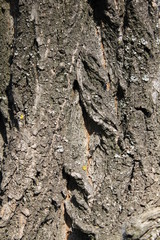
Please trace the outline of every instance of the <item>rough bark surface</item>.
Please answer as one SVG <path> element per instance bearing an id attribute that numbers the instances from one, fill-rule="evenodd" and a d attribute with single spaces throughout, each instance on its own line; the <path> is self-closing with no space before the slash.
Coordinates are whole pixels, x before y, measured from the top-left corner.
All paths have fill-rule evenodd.
<path id="1" fill-rule="evenodd" d="M 0 103 L 0 156 L 1 160 L 0 187 L 0 239 L 9 240 L 31 239 L 42 240 L 91 240 L 160 239 L 160 197 L 159 193 L 160 175 L 160 86 L 158 2 L 150 0 L 83 0 L 79 1 L 69 0 L 45 0 L 41 1 L 21 0 L 14 0 L 10 1 L 0 0 Z"/>

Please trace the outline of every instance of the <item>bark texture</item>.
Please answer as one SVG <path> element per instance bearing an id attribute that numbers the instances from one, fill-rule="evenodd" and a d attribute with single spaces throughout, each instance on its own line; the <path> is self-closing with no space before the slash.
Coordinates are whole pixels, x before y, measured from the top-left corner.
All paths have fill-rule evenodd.
<path id="1" fill-rule="evenodd" d="M 160 177 L 160 74 L 158 1 L 146 0 L 83 0 L 79 1 L 71 0 L 14 0 L 10 1 L 0 0 L 0 77 L 1 81 L 0 88 L 0 158 L 1 163 L 0 186 L 0 239 L 9 240 L 44 240 L 122 240 L 131 239 L 149 240 L 160 239 L 160 197 L 159 193 Z"/>

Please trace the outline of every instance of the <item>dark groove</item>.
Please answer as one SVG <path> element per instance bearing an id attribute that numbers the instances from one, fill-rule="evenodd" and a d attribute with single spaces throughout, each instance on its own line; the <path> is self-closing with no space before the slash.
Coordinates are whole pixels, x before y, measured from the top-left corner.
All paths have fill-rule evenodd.
<path id="1" fill-rule="evenodd" d="M 151 51 L 148 47 L 144 46 L 142 47 L 144 47 L 144 51 L 148 54 L 149 57 L 153 59 L 153 55 Z"/>
<path id="2" fill-rule="evenodd" d="M 10 67 L 12 65 L 13 61 L 13 55 L 10 55 L 9 60 L 8 60 Z"/>
<path id="3" fill-rule="evenodd" d="M 2 137 L 5 144 L 9 143 L 8 142 L 7 137 L 6 125 L 7 119 L 6 120 L 2 112 L 0 112 L 0 133 Z"/>
<path id="4" fill-rule="evenodd" d="M 95 236 L 92 234 L 85 233 L 81 230 L 79 229 L 73 228 L 72 232 L 70 233 L 67 239 L 68 240 L 95 240 Z"/>
<path id="5" fill-rule="evenodd" d="M 125 93 L 123 89 L 118 82 L 117 94 L 116 94 L 118 101 L 122 100 L 125 96 Z"/>
<path id="6" fill-rule="evenodd" d="M 71 230 L 72 231 L 67 232 L 67 240 L 95 240 L 95 235 L 92 233 L 84 233 L 82 229 L 80 229 L 76 226 L 73 226 L 72 222 L 72 218 L 70 217 L 65 209 L 64 215 L 64 219 L 66 224 Z M 65 172 L 64 168 L 63 170 L 63 178 L 66 179 L 67 183 L 67 189 L 71 191 L 73 191 L 75 189 L 83 193 L 84 197 L 85 198 L 86 198 L 83 187 L 81 188 L 73 177 L 66 173 Z M 77 208 L 79 208 L 79 206 L 77 202 L 74 197 L 72 197 L 71 202 Z"/>
<path id="7" fill-rule="evenodd" d="M 10 117 L 11 122 L 10 123 L 10 127 L 14 126 L 15 127 L 19 130 L 19 126 L 18 121 L 15 117 L 14 114 L 15 110 L 13 94 L 12 89 L 12 69 L 13 59 L 15 47 L 15 40 L 17 36 L 17 20 L 20 15 L 19 6 L 19 0 L 6 0 L 10 5 L 10 14 L 13 18 L 14 22 L 14 39 L 12 44 L 13 46 L 13 52 L 10 56 L 8 61 L 9 61 L 11 71 L 10 76 L 10 80 L 9 84 L 6 89 L 6 95 L 8 99 L 8 109 Z"/>
<path id="8" fill-rule="evenodd" d="M 103 126 L 94 121 L 89 115 L 90 114 L 86 111 L 86 107 L 85 107 L 83 102 L 82 99 L 83 98 L 81 93 L 81 89 L 79 85 L 77 80 L 75 80 L 73 84 L 73 89 L 74 91 L 78 91 L 79 93 L 79 104 L 82 110 L 82 114 L 83 116 L 84 122 L 86 129 L 90 136 L 91 135 L 94 133 L 95 133 L 100 136 L 103 134 L 107 139 L 108 137 L 108 135 L 106 131 L 105 133 Z M 110 121 L 110 125 L 114 126 L 113 127 L 117 129 L 117 127 L 111 122 Z M 108 123 L 108 121 L 106 121 L 104 122 Z M 93 106 L 92 107 L 93 109 Z M 109 135 L 110 137 L 110 134 Z"/>
<path id="9" fill-rule="evenodd" d="M 78 91 L 79 93 L 80 89 L 80 88 L 77 80 L 74 80 L 73 85 L 73 91 Z"/>
<path id="10" fill-rule="evenodd" d="M 79 203 L 78 203 L 76 198 L 74 194 L 71 199 L 71 203 L 77 208 L 81 209 Z"/>
<path id="11" fill-rule="evenodd" d="M 102 135 L 101 134 L 103 131 L 102 127 L 95 122 L 94 121 L 89 115 L 86 110 L 84 105 L 81 99 L 79 101 L 80 106 L 81 106 L 83 118 L 84 120 L 85 126 L 90 136 L 91 135 L 94 133 L 94 132 L 98 134 L 98 135 Z"/>
<path id="12" fill-rule="evenodd" d="M 105 0 L 89 0 L 88 2 L 93 10 L 93 15 L 95 22 L 99 25 L 101 25 L 101 21 L 104 21 L 105 17 L 105 13 L 104 12 L 107 8 L 107 1 Z"/>
<path id="13" fill-rule="evenodd" d="M 131 1 L 132 0 L 127 0 L 125 4 L 125 11 L 124 16 L 123 25 L 124 31 L 129 25 L 129 16 L 128 11 L 130 7 Z"/>
<path id="14" fill-rule="evenodd" d="M 80 204 L 77 200 L 75 195 L 73 195 L 70 200 L 70 201 L 74 206 L 76 208 L 83 211 L 85 210 L 86 211 L 85 207 Z"/>
<path id="15" fill-rule="evenodd" d="M 135 110 L 142 111 L 143 114 L 148 118 L 150 118 L 152 114 L 150 111 L 145 108 L 141 107 L 134 108 L 137 109 Z"/>
<path id="16" fill-rule="evenodd" d="M 85 126 L 89 134 L 89 135 L 93 134 L 93 132 L 99 133 L 99 135 L 102 131 L 101 127 L 96 123 L 93 120 L 88 114 L 83 103 L 81 99 L 81 90 L 79 84 L 77 80 L 74 80 L 73 85 L 73 89 L 74 91 L 78 91 L 80 96 L 80 98 L 79 103 L 82 110 L 83 119 L 84 119 Z"/>
<path id="17" fill-rule="evenodd" d="M 66 224 L 70 229 L 72 226 L 72 219 L 71 218 L 68 214 L 65 208 L 64 213 L 64 219 Z"/>
<path id="18" fill-rule="evenodd" d="M 113 22 L 111 18 L 105 13 L 107 12 L 111 12 L 109 13 L 114 14 L 109 2 L 105 0 L 88 0 L 88 2 L 91 7 L 93 11 L 93 18 L 95 22 L 98 26 L 100 26 L 102 25 L 102 21 L 105 25 L 108 25 L 112 30 L 116 31 L 118 29 L 119 25 L 119 23 L 115 22 Z"/>
<path id="19" fill-rule="evenodd" d="M 1 9 L 1 10 L 3 14 L 5 14 L 5 10 L 2 6 Z"/>
<path id="20" fill-rule="evenodd" d="M 79 240 L 95 240 L 95 238 L 94 234 L 90 233 L 84 233 L 83 230 L 82 230 L 77 227 L 76 229 L 76 226 L 73 226 L 71 217 L 68 214 L 66 210 L 66 208 L 64 214 L 64 219 L 66 224 L 70 230 L 71 231 L 67 232 L 67 240 L 76 240 L 74 239 Z"/>
<path id="21" fill-rule="evenodd" d="M 8 110 L 11 122 L 11 125 L 13 125 L 9 127 L 13 127 L 12 126 L 17 128 L 18 131 L 19 129 L 19 125 L 18 121 L 15 117 L 14 114 L 15 110 L 14 101 L 12 89 L 12 73 L 10 77 L 10 82 L 8 86 L 7 87 L 6 91 L 6 95 L 8 99 Z"/>
<path id="22" fill-rule="evenodd" d="M 3 177 L 2 176 L 2 172 L 0 170 L 0 190 L 1 188 L 1 184 Z"/>
<path id="23" fill-rule="evenodd" d="M 77 180 L 73 177 L 67 173 L 66 174 L 65 169 L 64 167 L 62 171 L 63 177 L 66 181 L 67 183 L 67 189 L 71 191 L 74 191 L 75 189 L 78 190 L 78 191 L 83 193 L 85 199 L 87 199 L 87 194 L 85 192 L 84 187 L 81 182 L 77 182 L 79 181 Z"/>
<path id="24" fill-rule="evenodd" d="M 67 182 L 67 189 L 71 191 L 76 190 L 74 189 L 79 189 L 79 187 L 76 182 L 75 179 L 65 172 L 65 171 L 64 167 L 62 171 L 63 177 Z"/>
<path id="25" fill-rule="evenodd" d="M 19 9 L 19 0 L 7 0 L 8 3 L 10 3 L 10 13 L 13 18 L 14 22 L 14 36 L 16 39 L 17 35 L 17 18 L 18 18 L 20 14 Z"/>
<path id="26" fill-rule="evenodd" d="M 2 173 L 2 171 L 0 171 L 0 206 L 2 206 L 2 201 L 3 201 L 1 197 L 2 197 L 4 193 L 3 192 L 1 186 L 3 178 Z"/>
<path id="27" fill-rule="evenodd" d="M 54 201 L 52 198 L 51 203 L 54 207 L 56 213 L 59 208 L 60 208 L 55 200 Z"/>
<path id="28" fill-rule="evenodd" d="M 132 235 L 128 234 L 125 233 L 127 232 L 124 232 L 122 238 L 123 236 L 123 240 L 132 240 L 132 238 L 133 240 Z M 137 240 L 138 240 L 138 239 L 137 238 Z"/>

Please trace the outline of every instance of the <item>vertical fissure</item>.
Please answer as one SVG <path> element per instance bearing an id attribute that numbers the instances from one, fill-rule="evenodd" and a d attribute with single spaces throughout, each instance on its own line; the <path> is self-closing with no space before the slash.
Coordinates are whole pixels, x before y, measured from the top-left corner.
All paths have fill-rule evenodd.
<path id="1" fill-rule="evenodd" d="M 16 127 L 18 131 L 19 129 L 19 125 L 18 120 L 15 116 L 16 109 L 15 106 L 13 94 L 13 81 L 12 83 L 13 75 L 13 71 L 12 67 L 16 48 L 16 38 L 18 37 L 17 32 L 17 21 L 20 14 L 19 9 L 19 0 L 7 0 L 8 3 L 9 1 L 10 7 L 10 15 L 12 16 L 13 22 L 13 31 L 12 42 L 11 47 L 9 60 L 10 68 L 10 78 L 9 83 L 6 89 L 6 94 L 8 101 L 8 111 L 10 120 L 9 122 L 10 128 L 12 127 Z"/>

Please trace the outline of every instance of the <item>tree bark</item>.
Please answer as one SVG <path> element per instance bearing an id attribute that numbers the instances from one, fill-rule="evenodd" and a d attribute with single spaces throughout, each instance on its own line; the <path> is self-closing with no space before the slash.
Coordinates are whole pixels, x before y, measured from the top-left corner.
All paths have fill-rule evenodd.
<path id="1" fill-rule="evenodd" d="M 160 174 L 160 97 L 159 16 L 158 8 L 159 1 L 149 0 L 83 0 L 79 1 L 69 0 L 45 0 L 41 1 L 21 0 L 0 0 L 0 80 L 0 147 L 1 170 L 0 177 L 0 238 L 6 240 L 34 239 L 39 240 L 91 240 L 160 239 L 160 198 L 159 194 Z"/>

